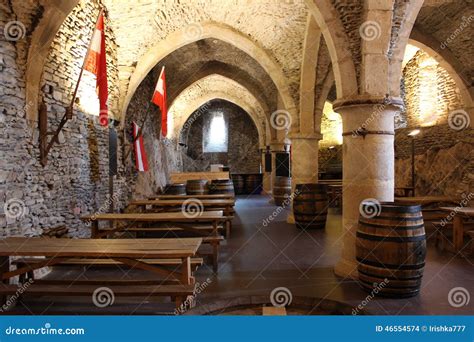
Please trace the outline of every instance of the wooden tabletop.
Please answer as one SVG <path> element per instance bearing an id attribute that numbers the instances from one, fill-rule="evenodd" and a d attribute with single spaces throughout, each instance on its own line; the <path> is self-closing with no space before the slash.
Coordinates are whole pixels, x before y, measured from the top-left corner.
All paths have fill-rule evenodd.
<path id="1" fill-rule="evenodd" d="M 188 238 L 144 239 L 63 239 L 41 238 L 12 238 L 0 239 L 0 256 L 35 256 L 58 257 L 95 257 L 99 258 L 110 257 L 145 258 L 173 258 L 194 256 L 202 242 L 202 238 Z"/>
<path id="2" fill-rule="evenodd" d="M 197 194 L 195 195 L 158 195 L 149 197 L 150 200 L 161 199 L 182 199 L 184 200 L 193 198 L 198 199 L 224 199 L 235 198 L 235 195 L 231 194 Z"/>
<path id="3" fill-rule="evenodd" d="M 204 221 L 217 220 L 223 218 L 223 210 L 217 211 L 206 211 L 200 212 L 194 217 L 193 213 L 174 212 L 158 213 L 105 213 L 88 215 L 81 217 L 81 220 L 88 221 L 131 221 L 148 222 L 152 221 L 157 222 L 165 222 L 170 221 L 177 222 Z"/>
<path id="4" fill-rule="evenodd" d="M 155 200 L 136 200 L 131 202 L 130 204 L 135 205 L 139 205 L 168 206 L 180 206 L 184 204 L 188 199 L 159 199 Z M 235 203 L 235 201 L 231 199 L 203 199 L 198 202 L 190 201 L 189 204 L 195 203 L 204 206 L 233 206 Z"/>
<path id="5" fill-rule="evenodd" d="M 455 203 L 459 201 L 455 198 L 447 196 L 416 196 L 414 197 L 395 197 L 395 201 L 397 202 L 415 204 L 426 204 L 440 202 L 450 202 Z"/>
<path id="6" fill-rule="evenodd" d="M 474 217 L 474 208 L 472 207 L 440 207 L 441 210 L 449 212 L 453 212 L 456 214 L 457 214 L 468 217 Z"/>

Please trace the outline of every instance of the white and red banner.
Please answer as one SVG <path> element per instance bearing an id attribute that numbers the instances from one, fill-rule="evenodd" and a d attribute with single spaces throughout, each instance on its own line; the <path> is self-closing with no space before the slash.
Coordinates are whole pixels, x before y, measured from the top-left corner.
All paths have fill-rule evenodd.
<path id="1" fill-rule="evenodd" d="M 99 121 L 102 126 L 108 126 L 108 106 L 107 108 L 108 90 L 106 56 L 105 37 L 104 28 L 104 17 L 102 12 L 99 16 L 97 23 L 91 42 L 90 47 L 84 69 L 96 75 L 96 90 L 98 94 L 100 105 Z"/>
<path id="2" fill-rule="evenodd" d="M 144 145 L 143 140 L 143 136 L 140 132 L 140 127 L 134 122 L 132 122 L 133 134 L 134 144 L 134 148 L 136 163 L 136 167 L 137 171 L 148 171 L 148 163 Z"/>
<path id="3" fill-rule="evenodd" d="M 161 121 L 162 133 L 163 137 L 167 137 L 167 103 L 166 84 L 165 67 L 163 66 L 158 79 L 153 96 L 152 101 L 155 104 L 160 107 L 161 113 Z"/>

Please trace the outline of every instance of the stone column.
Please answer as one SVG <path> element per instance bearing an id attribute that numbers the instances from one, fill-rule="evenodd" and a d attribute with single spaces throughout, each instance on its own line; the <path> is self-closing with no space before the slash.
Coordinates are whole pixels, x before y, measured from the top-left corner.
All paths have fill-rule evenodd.
<path id="1" fill-rule="evenodd" d="M 402 104 L 401 99 L 363 99 L 359 99 L 344 101 L 335 101 L 334 110 L 342 115 L 343 127 L 343 246 L 340 260 L 335 267 L 335 273 L 340 276 L 357 278 L 357 262 L 355 256 L 355 244 L 360 204 L 362 200 L 373 198 L 379 201 L 393 201 L 394 197 L 394 115 Z"/>
<path id="2" fill-rule="evenodd" d="M 319 141 L 322 137 L 319 133 L 305 134 L 298 133 L 290 135 L 292 158 L 291 166 L 292 186 L 292 191 L 294 194 L 296 184 L 307 183 L 315 183 L 318 179 L 318 159 Z M 287 222 L 292 224 L 296 223 L 295 222 L 292 210 L 287 218 Z"/>
<path id="3" fill-rule="evenodd" d="M 271 195 L 272 189 L 272 183 L 271 172 L 266 172 L 265 167 L 265 163 L 266 149 L 262 150 L 262 166 L 263 182 L 262 186 L 263 188 L 263 192 L 267 195 Z"/>
<path id="4" fill-rule="evenodd" d="M 273 185 L 275 180 L 276 174 L 276 153 L 285 151 L 285 143 L 283 142 L 275 141 L 271 141 L 270 144 L 270 149 L 272 156 L 272 169 L 270 181 L 270 186 L 272 190 L 272 194 L 273 192 Z M 273 198 L 269 201 L 273 203 Z"/>

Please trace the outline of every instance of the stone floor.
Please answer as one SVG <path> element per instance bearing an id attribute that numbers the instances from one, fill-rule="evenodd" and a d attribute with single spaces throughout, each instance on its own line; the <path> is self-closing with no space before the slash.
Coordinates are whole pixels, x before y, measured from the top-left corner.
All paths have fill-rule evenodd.
<path id="1" fill-rule="evenodd" d="M 198 305 L 207 304 L 224 299 L 251 295 L 268 296 L 275 287 L 287 287 L 294 296 L 303 296 L 334 300 L 354 306 L 361 304 L 368 294 L 360 289 L 354 280 L 340 278 L 334 275 L 333 267 L 338 259 L 341 248 L 341 215 L 333 213 L 329 215 L 326 230 L 306 232 L 297 229 L 292 225 L 286 223 L 286 211 L 280 212 L 270 224 L 264 226 L 263 221 L 272 215 L 277 208 L 264 196 L 252 196 L 238 199 L 232 235 L 222 246 L 221 251 L 219 272 L 216 277 L 208 266 L 201 267 L 196 274 L 198 281 L 204 281 L 209 278 L 210 282 L 198 297 Z M 452 288 L 463 287 L 474 295 L 474 258 L 468 259 L 450 254 L 439 252 L 429 243 L 426 265 L 421 292 L 417 297 L 406 299 L 396 299 L 378 298 L 370 300 L 364 308 L 371 314 L 416 315 L 449 315 L 472 314 L 474 307 L 474 300 L 464 306 L 457 308 L 450 305 L 448 301 L 448 293 Z M 90 299 L 59 300 L 53 301 L 47 298 L 37 298 L 18 305 L 14 312 L 44 314 L 62 313 L 79 314 L 84 313 L 107 314 L 158 314 L 170 310 L 171 305 L 158 301 L 132 299 L 128 300 L 116 299 L 114 305 L 104 308 L 97 308 L 93 306 Z M 54 270 L 48 277 L 70 275 L 90 277 L 114 274 L 118 278 L 128 278 L 135 279 L 144 274 L 122 270 L 105 270 L 89 269 L 85 275 L 73 270 Z"/>

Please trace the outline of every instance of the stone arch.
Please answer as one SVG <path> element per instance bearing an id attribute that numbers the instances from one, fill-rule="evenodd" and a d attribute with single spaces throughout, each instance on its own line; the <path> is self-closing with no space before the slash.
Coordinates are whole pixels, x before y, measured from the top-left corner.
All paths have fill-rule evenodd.
<path id="1" fill-rule="evenodd" d="M 358 90 L 356 72 L 351 52 L 348 47 L 348 38 L 344 30 L 343 26 L 335 9 L 330 1 L 305 0 L 307 7 L 319 26 L 326 42 L 330 55 L 333 67 L 333 71 L 336 84 L 338 98 L 345 98 L 358 94 Z"/>
<path id="2" fill-rule="evenodd" d="M 258 130 L 259 137 L 259 142 L 260 148 L 263 148 L 271 135 L 268 119 L 265 114 L 268 110 L 265 105 L 262 105 L 254 95 L 245 87 L 231 79 L 217 74 L 213 74 L 203 78 L 193 83 L 180 93 L 169 107 L 169 115 L 173 116 L 172 120 L 176 120 L 172 134 L 178 136 L 183 126 L 193 112 L 207 102 L 214 99 L 222 99 L 232 103 L 240 107 L 249 114 Z M 201 86 L 202 83 L 214 77 L 218 77 L 227 82 L 231 85 L 233 91 L 227 91 L 215 89 L 211 89 Z M 189 99 L 185 97 L 192 93 L 193 88 L 205 89 L 207 91 Z M 176 112 L 180 113 L 180 117 L 175 117 Z M 239 92 L 245 96 L 238 96 Z"/>
<path id="3" fill-rule="evenodd" d="M 73 9 L 79 2 L 79 0 L 65 0 L 61 1 L 54 1 L 48 2 L 45 6 L 45 10 L 39 23 L 33 33 L 28 53 L 26 75 L 26 107 L 26 113 L 28 121 L 37 121 L 38 109 L 38 97 L 44 65 L 48 56 L 51 45 L 62 24 Z"/>
<path id="4" fill-rule="evenodd" d="M 422 33 L 414 28 L 409 40 L 409 43 L 419 48 L 427 53 L 436 60 L 441 67 L 445 69 L 454 81 L 459 89 L 463 100 L 471 116 L 474 114 L 474 88 L 468 84 L 462 76 L 463 67 L 452 54 L 449 50 L 439 48 L 441 44 L 435 39 Z"/>
<path id="5" fill-rule="evenodd" d="M 325 79 L 322 87 L 321 92 L 316 102 L 314 110 L 314 118 L 315 128 L 319 128 L 319 133 L 321 130 L 321 125 L 323 113 L 324 106 L 326 101 L 327 101 L 328 95 L 335 82 L 334 73 L 330 72 Z"/>
<path id="6" fill-rule="evenodd" d="M 318 56 L 321 39 L 321 32 L 314 18 L 311 14 L 308 13 L 303 51 L 303 56 L 300 81 L 300 99 L 299 110 L 300 114 L 299 119 L 299 131 L 302 133 L 313 133 L 315 129 L 314 120 L 314 104 L 316 77 L 316 68 L 318 60 Z"/>
<path id="7" fill-rule="evenodd" d="M 294 117 L 296 114 L 296 108 L 293 100 L 290 94 L 289 88 L 281 67 L 278 64 L 265 50 L 246 36 L 228 26 L 214 22 L 199 23 L 199 33 L 190 35 L 187 29 L 183 28 L 172 33 L 148 50 L 137 63 L 137 65 L 130 79 L 127 93 L 122 108 L 122 118 L 124 117 L 129 103 L 138 86 L 155 65 L 166 56 L 179 48 L 191 43 L 207 38 L 213 38 L 218 39 L 235 46 L 245 52 L 261 65 L 271 78 L 275 84 L 282 99 L 286 110 Z"/>
<path id="8" fill-rule="evenodd" d="M 407 3 L 403 20 L 400 27 L 399 33 L 395 40 L 392 39 L 393 50 L 391 51 L 392 55 L 388 67 L 388 92 L 394 96 L 400 96 L 400 82 L 402 75 L 402 64 L 405 52 L 406 46 L 407 45 L 418 14 L 423 4 L 423 0 L 415 0 Z"/>

